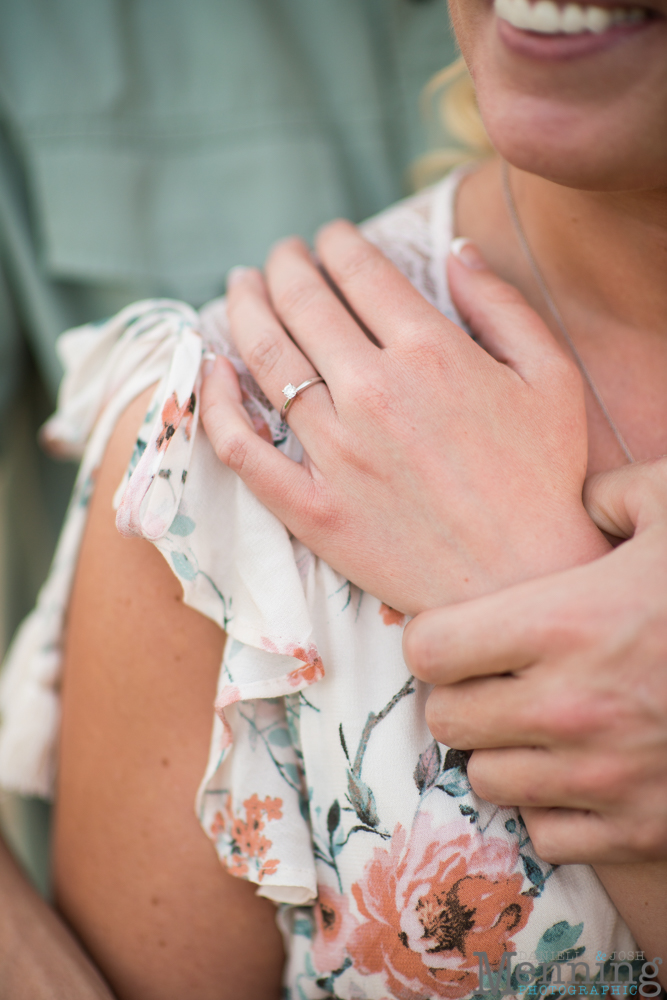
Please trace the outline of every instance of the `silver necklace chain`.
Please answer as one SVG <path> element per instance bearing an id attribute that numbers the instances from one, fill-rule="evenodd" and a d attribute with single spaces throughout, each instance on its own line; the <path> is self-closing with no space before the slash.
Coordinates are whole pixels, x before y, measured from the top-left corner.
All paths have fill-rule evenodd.
<path id="1" fill-rule="evenodd" d="M 502 178 L 505 200 L 517 237 L 539 288 L 547 306 L 566 342 L 593 396 L 616 439 L 628 462 L 633 463 L 634 458 L 623 436 L 612 418 L 601 394 L 573 342 L 561 314 L 554 301 L 528 242 L 520 220 L 510 184 L 508 163 L 502 161 Z"/>

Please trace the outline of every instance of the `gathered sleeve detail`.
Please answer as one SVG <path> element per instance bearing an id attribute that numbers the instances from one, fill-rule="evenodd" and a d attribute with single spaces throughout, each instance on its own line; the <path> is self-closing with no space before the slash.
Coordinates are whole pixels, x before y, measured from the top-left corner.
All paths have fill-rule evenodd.
<path id="1" fill-rule="evenodd" d="M 168 530 L 177 512 L 185 484 L 199 415 L 199 393 L 201 377 L 202 338 L 194 328 L 184 325 L 177 339 L 168 373 L 158 386 L 143 424 L 151 429 L 149 439 L 145 442 L 139 436 L 131 465 L 116 495 L 118 501 L 116 522 L 119 532 L 126 536 L 141 536 L 153 541 L 163 536 Z"/>
<path id="2" fill-rule="evenodd" d="M 316 897 L 316 879 L 298 737 L 299 693 L 324 677 L 324 667 L 316 645 L 304 580 L 314 556 L 295 542 L 280 521 L 255 498 L 238 476 L 219 461 L 197 419 L 202 350 L 192 338 L 180 336 L 168 372 L 157 389 L 139 434 L 133 460 L 116 494 L 117 524 L 123 534 L 143 536 L 153 542 L 181 583 L 185 603 L 217 623 L 228 635 L 217 691 L 209 763 L 197 797 L 196 811 L 224 866 L 233 874 L 257 883 L 259 892 L 277 902 L 307 903 Z M 219 299 L 204 310 L 199 328 L 204 350 L 227 355 L 239 374 L 245 405 L 258 432 L 293 459 L 300 459 L 302 450 L 249 375 L 228 339 L 225 303 Z"/>

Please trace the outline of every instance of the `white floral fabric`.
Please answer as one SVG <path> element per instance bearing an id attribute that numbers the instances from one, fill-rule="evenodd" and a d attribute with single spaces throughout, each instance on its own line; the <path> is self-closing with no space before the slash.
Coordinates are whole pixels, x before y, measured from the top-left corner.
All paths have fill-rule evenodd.
<path id="1" fill-rule="evenodd" d="M 224 300 L 216 300 L 198 314 L 180 302 L 150 301 L 134 304 L 103 325 L 73 330 L 61 338 L 60 351 L 66 370 L 57 412 L 45 428 L 49 440 L 84 460 L 51 574 L 11 649 L 0 689 L 0 784 L 45 797 L 53 792 L 58 730 L 58 693 L 64 620 L 94 476 L 120 412 L 146 387 L 158 382 L 128 470 L 116 494 L 118 530 L 143 537 L 155 544 L 181 582 L 186 603 L 219 624 L 229 634 L 219 679 L 209 761 L 196 801 L 199 820 L 231 874 L 256 882 L 259 893 L 280 904 L 279 920 L 286 942 L 285 996 L 289 998 L 464 998 L 478 991 L 478 952 L 486 952 L 492 964 L 513 950 L 538 965 L 561 953 L 595 964 L 596 954 L 635 950 L 634 940 L 589 866 L 552 867 L 537 858 L 517 809 L 500 809 L 476 797 L 466 777 L 467 755 L 434 742 L 425 724 L 426 688 L 410 676 L 400 651 L 404 617 L 357 588 L 300 544 L 216 457 L 198 421 L 200 364 L 206 350 L 227 355 L 239 372 L 246 406 L 259 433 L 293 459 L 301 459 L 300 445 L 246 371 L 229 339 Z M 363 229 L 438 309 L 460 324 L 447 292 L 444 263 L 452 232 L 452 205 L 458 174 L 438 186 L 400 204 L 367 223 Z"/>

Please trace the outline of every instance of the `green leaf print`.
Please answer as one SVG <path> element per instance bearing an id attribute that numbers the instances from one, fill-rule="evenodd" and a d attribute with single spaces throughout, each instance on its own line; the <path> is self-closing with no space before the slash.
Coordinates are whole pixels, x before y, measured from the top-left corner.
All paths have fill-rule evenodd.
<path id="1" fill-rule="evenodd" d="M 291 739 L 288 729 L 284 727 L 279 727 L 272 730 L 268 735 L 268 739 L 271 744 L 278 747 L 286 747 L 290 745 Z"/>
<path id="2" fill-rule="evenodd" d="M 536 886 L 542 888 L 544 884 L 545 878 L 544 874 L 542 870 L 535 860 L 526 855 L 521 855 L 525 873 L 529 880 Z M 558 924 L 553 927 L 561 926 Z M 550 933 L 547 930 L 546 934 Z"/>
<path id="3" fill-rule="evenodd" d="M 171 552 L 171 558 L 177 575 L 188 581 L 194 581 L 197 575 L 197 570 L 185 554 L 178 552 Z"/>
<path id="4" fill-rule="evenodd" d="M 452 797 L 461 797 L 467 795 L 470 791 L 470 785 L 466 775 L 460 773 L 458 769 L 454 769 L 450 772 L 445 772 L 445 774 L 451 775 L 450 779 L 439 784 L 436 786 Z"/>
<path id="5" fill-rule="evenodd" d="M 355 775 L 352 771 L 348 771 L 348 793 L 350 801 L 360 821 L 372 828 L 378 827 L 379 821 L 375 799 L 372 790 L 363 780 Z"/>
<path id="6" fill-rule="evenodd" d="M 336 830 L 340 822 L 340 806 L 337 798 L 330 807 L 327 819 L 327 828 L 330 835 Z"/>
<path id="7" fill-rule="evenodd" d="M 169 533 L 179 536 L 186 536 L 191 534 L 195 528 L 195 522 L 190 518 L 183 514 L 177 513 L 172 522 L 169 529 Z"/>
<path id="8" fill-rule="evenodd" d="M 579 938 L 583 930 L 584 923 L 572 926 L 566 921 L 560 921 L 545 931 L 536 947 L 536 956 L 539 961 L 544 962 L 554 961 L 558 954 L 565 952 L 572 948 Z"/>
<path id="9" fill-rule="evenodd" d="M 434 785 L 439 775 L 442 761 L 440 748 L 435 739 L 419 757 L 413 776 L 417 788 L 420 793 Z"/>

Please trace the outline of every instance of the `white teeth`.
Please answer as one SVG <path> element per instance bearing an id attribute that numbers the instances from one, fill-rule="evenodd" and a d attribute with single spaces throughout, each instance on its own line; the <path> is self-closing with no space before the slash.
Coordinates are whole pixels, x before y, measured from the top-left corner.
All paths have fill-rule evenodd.
<path id="1" fill-rule="evenodd" d="M 608 29 L 612 23 L 612 17 L 610 11 L 596 6 L 587 6 L 585 10 L 586 26 L 588 30 L 594 33 L 601 33 Z"/>
<path id="2" fill-rule="evenodd" d="M 510 0 L 513 6 L 513 9 L 515 16 L 521 27 L 527 27 L 530 20 L 531 12 L 531 5 L 529 0 Z"/>
<path id="3" fill-rule="evenodd" d="M 561 16 L 560 12 L 556 4 L 550 0 L 539 0 L 534 5 L 531 12 L 534 29 L 539 32 L 551 34 L 560 31 Z"/>
<path id="4" fill-rule="evenodd" d="M 569 3 L 564 8 L 562 14 L 562 31 L 569 34 L 575 34 L 583 32 L 586 28 L 586 18 L 583 8 L 577 4 Z"/>
<path id="5" fill-rule="evenodd" d="M 582 5 L 575 3 L 568 3 L 563 7 L 558 6 L 553 0 L 538 0 L 534 2 L 527 0 L 495 0 L 494 5 L 497 15 L 517 28 L 544 34 L 578 34 L 586 32 L 602 33 L 614 25 L 638 23 L 648 18 L 648 12 L 641 7 L 609 8 L 593 5 Z"/>

